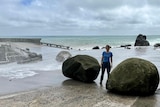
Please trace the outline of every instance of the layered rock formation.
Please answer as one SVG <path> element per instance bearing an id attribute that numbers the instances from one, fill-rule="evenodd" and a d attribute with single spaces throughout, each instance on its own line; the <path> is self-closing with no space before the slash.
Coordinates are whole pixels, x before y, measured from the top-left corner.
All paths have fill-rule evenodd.
<path id="1" fill-rule="evenodd" d="M 17 47 L 13 47 L 10 45 L 1 45 L 0 48 L 0 64 L 15 62 L 17 62 L 19 64 L 31 62 L 39 60 L 42 60 L 42 56 L 41 54 L 33 53 L 35 52 L 30 52 L 29 49 L 22 49 Z"/>

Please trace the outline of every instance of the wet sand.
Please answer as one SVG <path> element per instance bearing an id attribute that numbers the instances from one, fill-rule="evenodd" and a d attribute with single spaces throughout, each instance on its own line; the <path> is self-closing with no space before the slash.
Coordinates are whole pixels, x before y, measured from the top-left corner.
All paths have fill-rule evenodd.
<path id="1" fill-rule="evenodd" d="M 61 71 L 52 71 L 46 72 L 48 71 L 43 71 L 38 74 L 32 77 L 30 77 L 22 79 L 18 79 L 8 80 L 4 78 L 0 78 L 0 83 L 1 87 L 0 90 L 1 94 L 0 99 L 0 107 L 159 107 L 160 105 L 160 92 L 158 89 L 155 94 L 151 96 L 141 97 L 137 96 L 133 96 L 119 95 L 109 92 L 105 89 L 105 81 L 103 81 L 103 86 L 99 85 L 99 76 L 94 82 L 94 83 L 89 84 L 77 81 L 67 78 L 62 75 Z"/>
<path id="2" fill-rule="evenodd" d="M 0 96 L 8 94 L 11 94 L 17 92 L 15 93 L 22 91 L 28 91 L 34 89 L 40 88 L 48 86 L 60 86 L 61 82 L 65 79 L 67 78 L 65 77 L 63 77 L 61 73 L 61 71 L 39 71 L 35 73 L 37 73 L 37 74 L 33 76 L 20 79 L 12 79 L 1 77 L 0 78 L 0 87 L 1 85 L 0 92 Z"/>

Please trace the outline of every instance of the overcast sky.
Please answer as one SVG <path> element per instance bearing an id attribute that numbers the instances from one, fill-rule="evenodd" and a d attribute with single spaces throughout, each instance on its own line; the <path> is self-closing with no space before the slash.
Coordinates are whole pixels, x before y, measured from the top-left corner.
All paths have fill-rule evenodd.
<path id="1" fill-rule="evenodd" d="M 116 34 L 123 35 L 137 35 L 140 33 L 147 35 L 152 34 L 160 34 L 160 0 L 0 0 L 0 36 L 9 35 L 118 35 Z"/>

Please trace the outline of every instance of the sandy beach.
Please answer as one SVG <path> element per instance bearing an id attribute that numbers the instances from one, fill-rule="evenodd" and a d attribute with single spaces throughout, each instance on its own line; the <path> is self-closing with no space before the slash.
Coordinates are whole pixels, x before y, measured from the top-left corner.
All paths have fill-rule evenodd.
<path id="1" fill-rule="evenodd" d="M 105 89 L 105 84 L 104 82 L 102 86 L 99 85 L 99 77 L 96 79 L 94 83 L 88 84 L 66 78 L 61 74 L 61 71 L 57 71 L 57 73 L 49 72 L 46 73 L 42 72 L 39 74 L 32 77 L 30 77 L 18 80 L 7 80 L 3 78 L 0 79 L 1 88 L 0 90 L 1 94 L 0 99 L 0 107 L 159 107 L 160 105 L 160 92 L 158 89 L 155 94 L 151 96 L 141 97 L 137 96 L 133 96 L 119 95 L 109 92 Z M 6 85 L 1 85 L 4 84 Z"/>
<path id="2" fill-rule="evenodd" d="M 0 107 L 159 107 L 160 105 L 160 91 L 158 88 L 154 95 L 150 96 L 142 97 L 138 96 L 134 96 L 118 95 L 107 91 L 105 87 L 105 82 L 104 80 L 102 86 L 99 84 L 100 76 L 92 83 L 90 84 L 84 83 L 77 81 L 64 77 L 61 70 L 50 71 L 44 70 L 40 71 L 41 70 L 34 72 L 38 73 L 33 76 L 28 77 L 19 79 L 12 79 L 1 77 L 0 78 Z M 21 46 L 21 48 L 32 47 L 41 47 L 36 45 L 32 44 L 23 43 L 23 45 L 20 43 L 16 43 L 17 46 Z M 106 80 L 107 75 L 104 79 L 105 80 Z"/>

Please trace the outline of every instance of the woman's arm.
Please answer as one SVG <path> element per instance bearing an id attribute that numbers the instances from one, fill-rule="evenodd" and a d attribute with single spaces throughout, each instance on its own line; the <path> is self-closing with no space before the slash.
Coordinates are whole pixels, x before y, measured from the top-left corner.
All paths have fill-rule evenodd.
<path id="1" fill-rule="evenodd" d="M 101 66 L 103 63 L 103 57 L 102 55 L 101 62 Z"/>
<path id="2" fill-rule="evenodd" d="M 112 63 L 112 55 L 110 58 L 110 63 Z"/>

